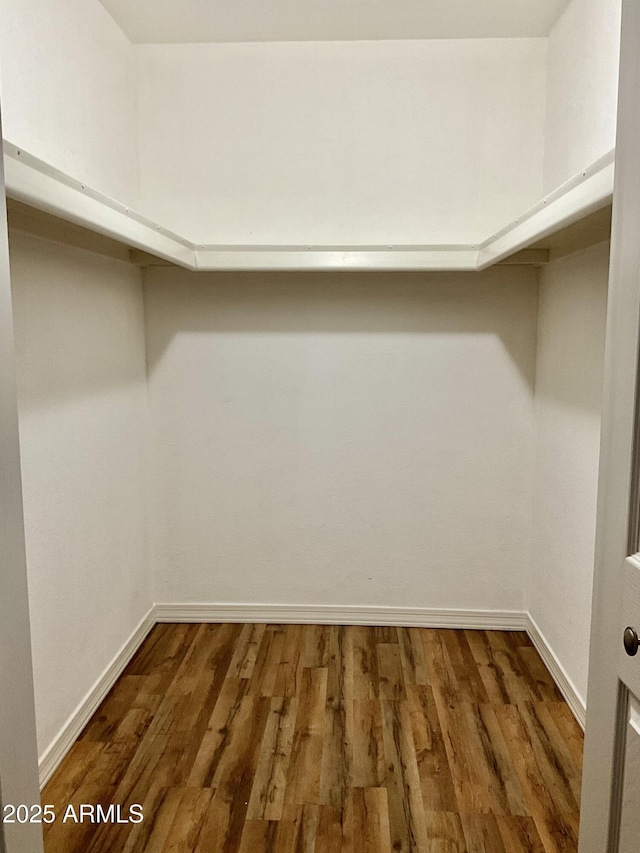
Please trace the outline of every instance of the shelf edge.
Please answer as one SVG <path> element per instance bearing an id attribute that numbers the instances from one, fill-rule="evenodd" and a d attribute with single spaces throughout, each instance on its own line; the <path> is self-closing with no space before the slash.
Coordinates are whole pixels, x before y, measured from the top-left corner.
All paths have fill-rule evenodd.
<path id="1" fill-rule="evenodd" d="M 504 260 L 560 229 L 607 205 L 612 199 L 615 162 L 615 150 L 609 152 L 552 192 L 516 219 L 478 245 L 364 246 L 241 246 L 197 245 L 121 203 L 73 178 L 4 139 L 4 155 L 7 195 L 11 198 L 111 238 L 189 270 L 198 271 L 339 271 L 480 271 Z"/>

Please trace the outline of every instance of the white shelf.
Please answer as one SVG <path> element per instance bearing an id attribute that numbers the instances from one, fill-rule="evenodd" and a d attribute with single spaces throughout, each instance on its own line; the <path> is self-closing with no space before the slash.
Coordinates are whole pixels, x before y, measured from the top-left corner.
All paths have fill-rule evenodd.
<path id="1" fill-rule="evenodd" d="M 504 261 L 529 246 L 610 204 L 613 194 L 614 150 L 599 159 L 479 245 L 333 246 L 239 246 L 197 245 L 62 172 L 5 140 L 4 149 L 6 189 L 8 197 L 187 269 L 204 271 L 281 270 L 476 271 Z"/>
<path id="2" fill-rule="evenodd" d="M 430 270 L 435 271 L 472 271 L 476 269 L 478 246 L 432 246 L 363 247 L 322 246 L 264 247 L 220 247 L 212 246 L 195 248 L 196 268 L 203 271 L 220 270 L 252 270 L 329 271 L 333 270 L 410 271 Z"/>
<path id="3" fill-rule="evenodd" d="M 4 140 L 4 157 L 6 192 L 8 197 L 165 259 L 183 266 L 194 268 L 194 249 L 193 244 L 109 197 L 95 190 Z"/>
<path id="4" fill-rule="evenodd" d="M 562 229 L 610 204 L 613 196 L 615 160 L 615 151 L 612 150 L 541 200 L 515 220 L 482 243 L 479 249 L 477 260 L 477 269 L 484 269 Z"/>

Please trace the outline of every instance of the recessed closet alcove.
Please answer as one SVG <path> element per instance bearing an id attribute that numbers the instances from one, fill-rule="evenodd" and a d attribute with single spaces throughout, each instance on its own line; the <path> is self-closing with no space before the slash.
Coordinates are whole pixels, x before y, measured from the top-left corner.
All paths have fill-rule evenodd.
<path id="1" fill-rule="evenodd" d="M 220 0 L 218 20 L 205 27 L 193 8 L 118 0 L 9 0 L 1 5 L 0 70 L 31 633 L 40 782 L 45 785 L 155 623 L 309 623 L 527 632 L 579 723 L 585 716 L 615 138 L 620 12 L 618 0 L 547 0 L 541 3 L 464 3 L 435 12 L 410 3 L 395 11 L 375 1 L 367 12 L 351 2 L 328 17 L 306 2 L 295 19 L 281 2 L 273 16 L 240 14 Z"/>

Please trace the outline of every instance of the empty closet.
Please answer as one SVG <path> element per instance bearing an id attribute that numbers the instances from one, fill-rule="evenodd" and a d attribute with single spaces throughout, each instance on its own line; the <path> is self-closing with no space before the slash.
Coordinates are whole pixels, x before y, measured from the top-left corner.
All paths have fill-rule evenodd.
<path id="1" fill-rule="evenodd" d="M 312 6 L 241 15 L 220 1 L 208 26 L 203 3 L 129 4 L 115 0 L 4 0 L 0 5 L 0 74 L 35 728 L 27 712 L 23 737 L 38 760 L 40 785 L 45 785 L 155 624 L 164 622 L 365 625 L 526 632 L 581 726 L 585 723 L 618 84 L 620 0 L 547 0 L 543 3 L 487 3 L 392 14 L 375 2 L 359 22 L 356 3 L 322 16 Z"/>

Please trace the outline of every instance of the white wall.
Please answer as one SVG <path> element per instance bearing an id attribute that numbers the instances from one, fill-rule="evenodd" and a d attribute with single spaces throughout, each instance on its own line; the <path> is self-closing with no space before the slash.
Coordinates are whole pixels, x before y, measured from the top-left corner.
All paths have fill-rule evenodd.
<path id="1" fill-rule="evenodd" d="M 2 0 L 0 7 L 2 19 L 0 29 L 0 75 L 4 137 L 63 171 L 128 204 L 138 204 L 138 170 L 135 109 L 136 95 L 133 47 L 98 0 Z"/>
<path id="2" fill-rule="evenodd" d="M 544 180 L 544 190 L 548 192 L 615 147 L 621 0 L 572 0 L 552 32 L 549 41 L 546 101 Z"/>
<path id="3" fill-rule="evenodd" d="M 535 398 L 536 454 L 533 526 L 534 532 L 533 560 L 527 587 L 527 607 L 582 698 L 586 699 L 592 588 L 603 366 L 609 251 L 608 243 L 603 243 L 579 254 L 554 262 L 543 270 L 540 283 Z"/>
<path id="4" fill-rule="evenodd" d="M 2 167 L 0 163 L 0 493 L 0 564 L 1 568 L 0 623 L 2 627 L 2 641 L 0 645 L 0 681 L 5 687 L 0 705 L 0 774 L 3 804 L 37 803 L 39 799 L 36 729 L 26 557 L 15 362 L 14 328 L 10 276 L 6 210 Z M 43 853 L 41 828 L 36 824 L 23 825 L 7 823 L 2 829 L 0 844 L 6 853 Z"/>
<path id="5" fill-rule="evenodd" d="M 572 0 L 548 39 L 488 39 L 169 45 L 132 45 L 98 0 L 1 0 L 0 61 L 5 137 L 46 161 L 146 213 L 197 242 L 330 244 L 477 243 L 513 219 L 541 196 L 614 147 L 621 0 Z"/>
<path id="6" fill-rule="evenodd" d="M 604 248 L 553 264 L 543 273 L 537 363 L 535 490 L 532 471 L 536 272 L 499 268 L 477 276 L 195 276 L 168 270 L 149 271 L 146 286 L 153 464 L 152 548 L 160 601 L 243 601 L 521 609 L 526 604 L 583 696 L 586 683 L 606 260 Z M 549 39 L 132 46 L 96 0 L 2 0 L 0 55 L 5 137 L 201 243 L 475 243 L 614 146 L 620 0 L 573 0 Z M 139 274 L 126 265 L 16 235 L 13 254 L 28 548 L 41 754 L 152 602 L 144 539 L 143 463 L 145 396 L 144 334 Z M 531 552 L 532 493 L 535 531 L 533 570 L 525 571 Z"/>
<path id="7" fill-rule="evenodd" d="M 134 630 L 151 605 L 145 525 L 143 463 L 146 398 L 143 304 L 140 271 L 126 263 L 14 233 L 11 239 L 11 255 L 25 514 L 39 754 L 43 754 L 68 718 Z"/>
<path id="8" fill-rule="evenodd" d="M 537 275 L 534 269 L 499 268 L 483 274 L 211 275 L 155 268 L 144 274 L 155 506 L 153 565 L 157 567 L 158 602 L 224 602 L 522 609 L 525 564 L 530 551 L 533 380 Z"/>
<path id="9" fill-rule="evenodd" d="M 476 243 L 509 221 L 541 197 L 542 179 L 546 39 L 496 39 L 492 40 L 266 43 L 138 46 L 141 185 L 146 213 L 199 243 L 292 244 Z"/>

